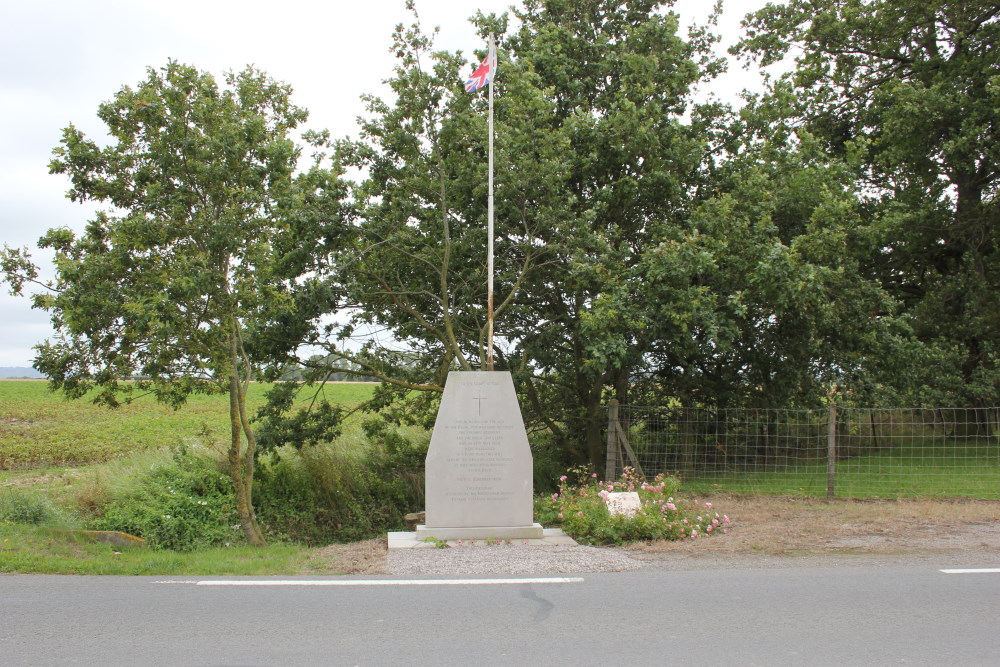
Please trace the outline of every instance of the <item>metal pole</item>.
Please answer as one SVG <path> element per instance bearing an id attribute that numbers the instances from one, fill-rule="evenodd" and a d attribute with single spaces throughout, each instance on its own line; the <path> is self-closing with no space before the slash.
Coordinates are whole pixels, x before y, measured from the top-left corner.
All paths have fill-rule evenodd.
<path id="1" fill-rule="evenodd" d="M 488 335 L 487 339 L 488 355 L 488 361 L 487 370 L 494 371 L 493 337 L 494 321 L 494 182 L 493 154 L 494 150 L 493 135 L 493 81 L 497 72 L 496 52 L 494 39 L 494 35 L 490 32 L 489 41 L 490 75 L 488 96 L 489 100 L 488 125 L 488 286 Z"/>

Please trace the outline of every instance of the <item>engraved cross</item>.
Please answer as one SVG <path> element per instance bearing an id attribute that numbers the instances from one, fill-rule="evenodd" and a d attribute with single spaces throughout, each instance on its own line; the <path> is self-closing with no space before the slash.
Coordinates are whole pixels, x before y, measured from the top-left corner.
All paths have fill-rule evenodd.
<path id="1" fill-rule="evenodd" d="M 488 400 L 488 398 L 481 395 L 478 391 L 476 396 L 472 397 L 472 401 L 473 400 L 477 401 L 478 411 L 478 416 L 482 416 L 481 415 L 482 400 Z"/>

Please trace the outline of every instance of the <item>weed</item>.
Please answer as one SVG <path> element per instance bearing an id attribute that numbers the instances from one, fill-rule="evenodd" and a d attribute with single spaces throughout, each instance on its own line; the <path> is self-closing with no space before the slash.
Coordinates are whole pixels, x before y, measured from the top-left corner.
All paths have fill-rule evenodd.
<path id="1" fill-rule="evenodd" d="M 445 541 L 433 536 L 429 536 L 424 538 L 423 543 L 434 544 L 434 547 L 440 549 L 449 548 L 450 545 Z"/>
<path id="2" fill-rule="evenodd" d="M 0 489 L 0 523 L 4 522 L 17 524 L 40 525 L 51 522 L 57 515 L 51 505 L 47 502 L 12 489 Z"/>
<path id="3" fill-rule="evenodd" d="M 92 501 L 97 505 L 91 510 L 99 516 L 89 521 L 89 527 L 98 530 L 122 531 L 145 539 L 151 547 L 187 551 L 197 548 L 241 542 L 240 533 L 232 527 L 235 521 L 231 480 L 221 469 L 217 462 L 203 455 L 190 454 L 183 448 L 176 448 L 169 462 L 154 466 L 143 475 L 132 490 Z"/>

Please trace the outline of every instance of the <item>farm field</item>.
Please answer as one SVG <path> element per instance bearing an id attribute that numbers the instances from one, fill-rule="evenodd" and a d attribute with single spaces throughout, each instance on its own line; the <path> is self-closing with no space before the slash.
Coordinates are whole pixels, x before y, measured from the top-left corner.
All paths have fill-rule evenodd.
<path id="1" fill-rule="evenodd" d="M 88 398 L 69 400 L 49 391 L 46 381 L 0 381 L 0 471 L 98 463 L 143 451 L 192 442 L 196 439 L 224 441 L 228 438 L 228 395 L 193 395 L 178 411 L 147 396 L 114 410 L 93 404 Z M 332 401 L 344 404 L 358 404 L 369 397 L 375 385 L 363 383 L 335 383 L 327 386 L 326 393 Z M 250 408 L 255 409 L 265 402 L 265 396 L 270 384 L 253 384 L 249 391 Z"/>
<path id="2" fill-rule="evenodd" d="M 915 438 L 911 442 L 898 444 L 891 448 L 839 460 L 835 472 L 834 492 L 836 496 L 848 498 L 955 498 L 1000 499 L 1000 447 L 995 440 L 965 441 L 930 446 Z M 705 472 L 682 475 L 687 489 L 701 493 L 723 490 L 731 493 L 821 497 L 827 495 L 828 469 L 825 461 L 812 461 L 773 467 L 769 469 L 732 472 Z"/>

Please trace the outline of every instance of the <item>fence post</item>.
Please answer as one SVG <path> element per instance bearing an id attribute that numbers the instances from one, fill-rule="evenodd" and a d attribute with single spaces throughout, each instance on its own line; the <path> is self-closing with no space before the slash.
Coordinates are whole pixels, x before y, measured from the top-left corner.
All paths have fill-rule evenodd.
<path id="1" fill-rule="evenodd" d="M 617 467 L 619 456 L 619 440 L 617 436 L 617 432 L 619 417 L 619 403 L 617 399 L 611 399 L 609 406 L 608 426 L 605 479 L 609 481 L 617 478 Z"/>
<path id="2" fill-rule="evenodd" d="M 827 497 L 833 497 L 835 493 L 836 457 L 837 409 L 835 404 L 829 405 L 828 428 L 828 445 L 827 468 Z"/>

